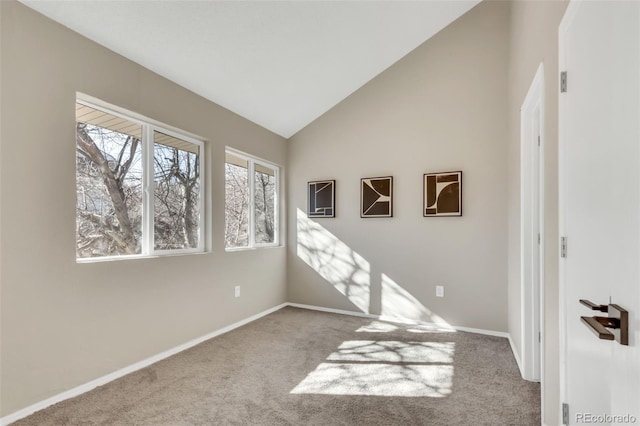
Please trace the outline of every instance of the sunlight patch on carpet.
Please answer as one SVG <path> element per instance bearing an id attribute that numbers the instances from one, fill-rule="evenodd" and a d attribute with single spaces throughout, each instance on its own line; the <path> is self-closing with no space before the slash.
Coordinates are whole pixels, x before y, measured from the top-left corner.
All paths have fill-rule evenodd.
<path id="1" fill-rule="evenodd" d="M 452 393 L 453 367 L 455 342 L 413 342 L 391 341 L 349 340 L 342 343 L 337 350 L 328 356 L 327 361 L 321 364 L 290 392 L 294 394 L 364 395 L 374 396 L 405 397 L 444 397 Z"/>
<path id="2" fill-rule="evenodd" d="M 323 363 L 290 392 L 294 394 L 362 395 L 371 396 L 406 397 L 444 397 L 452 393 L 453 365 L 408 365 Z"/>
<path id="3" fill-rule="evenodd" d="M 445 327 L 432 323 L 418 323 L 406 325 L 395 324 L 379 321 L 372 321 L 372 322 L 357 329 L 356 332 L 361 333 L 385 333 L 400 330 L 418 334 L 423 333 L 454 333 L 457 331 L 449 327 Z"/>
<path id="4" fill-rule="evenodd" d="M 398 329 L 399 327 L 395 325 L 389 323 L 377 321 L 372 321 L 371 323 L 361 327 L 356 330 L 356 332 L 362 332 L 381 333 L 392 332 Z"/>
<path id="5" fill-rule="evenodd" d="M 337 352 L 333 353 L 326 359 L 332 361 L 369 362 L 428 363 L 453 363 L 454 351 L 454 342 L 417 342 L 383 341 L 352 340 L 343 342 L 339 347 Z"/>

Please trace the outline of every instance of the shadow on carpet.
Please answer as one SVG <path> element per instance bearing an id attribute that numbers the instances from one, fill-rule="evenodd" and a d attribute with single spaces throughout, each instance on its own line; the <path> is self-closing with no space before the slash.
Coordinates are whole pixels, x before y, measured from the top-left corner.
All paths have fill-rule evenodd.
<path id="1" fill-rule="evenodd" d="M 507 339 L 470 333 L 438 330 L 433 327 L 410 325 L 287 307 L 265 317 L 77 397 L 57 404 L 13 424 L 17 426 L 38 425 L 443 425 L 540 425 L 540 385 L 521 378 Z"/>

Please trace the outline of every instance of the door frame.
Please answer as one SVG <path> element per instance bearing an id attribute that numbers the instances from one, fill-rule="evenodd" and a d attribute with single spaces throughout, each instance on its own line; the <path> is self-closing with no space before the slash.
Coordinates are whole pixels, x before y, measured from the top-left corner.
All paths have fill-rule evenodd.
<path id="1" fill-rule="evenodd" d="M 522 375 L 525 380 L 540 382 L 544 376 L 543 367 L 544 340 L 542 336 L 544 328 L 544 125 L 544 64 L 540 63 L 521 108 L 521 170 L 521 269 L 521 329 L 522 341 L 521 345 Z"/>
<path id="2" fill-rule="evenodd" d="M 560 23 L 558 33 L 558 49 L 559 54 L 558 61 L 558 90 L 559 94 L 558 109 L 558 229 L 559 262 L 558 267 L 558 300 L 559 338 L 560 342 L 559 353 L 559 382 L 560 400 L 558 405 L 559 419 L 563 419 L 563 403 L 567 401 L 567 338 L 566 303 L 567 299 L 566 290 L 566 266 L 562 256 L 561 238 L 566 237 L 567 185 L 566 169 L 567 155 L 566 149 L 567 129 L 564 118 L 566 116 L 568 107 L 566 97 L 562 96 L 561 89 L 561 73 L 567 69 L 567 56 L 568 50 L 567 41 L 569 29 L 576 15 L 580 2 L 571 0 Z"/>

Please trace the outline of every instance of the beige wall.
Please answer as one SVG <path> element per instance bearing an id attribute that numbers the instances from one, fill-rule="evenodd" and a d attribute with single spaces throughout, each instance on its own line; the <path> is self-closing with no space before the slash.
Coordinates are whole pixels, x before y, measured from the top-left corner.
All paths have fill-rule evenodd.
<path id="1" fill-rule="evenodd" d="M 286 255 L 284 247 L 266 250 L 224 253 L 224 150 L 225 144 L 286 166 L 286 141 L 47 19 L 17 2 L 1 1 L 1 82 L 2 86 L 1 149 L 1 249 L 2 253 L 1 288 L 1 417 L 12 412 L 284 302 L 286 293 Z M 206 138 L 207 191 L 209 220 L 206 233 L 213 251 L 205 254 L 84 264 L 75 263 L 75 161 L 74 106 L 76 90 Z M 242 298 L 233 298 L 233 285 L 242 285 Z"/>
<path id="2" fill-rule="evenodd" d="M 520 346 L 520 183 L 519 110 L 540 61 L 545 63 L 546 100 L 545 203 L 545 415 L 547 425 L 559 424 L 557 193 L 557 28 L 566 7 L 565 1 L 483 2 L 292 138 L 289 146 L 278 137 L 50 21 L 18 3 L 3 1 L 0 8 L 1 30 L 0 230 L 1 330 L 1 416 L 286 301 L 444 321 L 456 325 L 509 332 Z M 209 191 L 208 254 L 85 264 L 75 264 L 74 103 L 76 90 L 205 137 Z M 288 248 L 224 253 L 223 161 L 225 144 L 286 166 L 289 206 Z M 453 170 L 463 170 L 463 218 L 422 218 L 422 173 Z M 395 206 L 393 219 L 359 219 L 359 178 L 386 175 L 395 177 Z M 337 179 L 337 218 L 308 221 L 297 213 L 306 211 L 306 181 L 329 178 Z M 315 240 L 311 247 L 300 241 L 299 229 Z M 435 285 L 445 285 L 445 298 L 435 298 Z M 242 285 L 242 298 L 233 299 L 233 285 Z"/>
<path id="3" fill-rule="evenodd" d="M 509 166 L 509 243 L 508 247 L 509 261 L 509 330 L 518 351 L 521 343 L 520 278 L 520 109 L 540 62 L 544 62 L 545 76 L 545 126 L 544 130 L 545 146 L 545 200 L 545 227 L 544 231 L 545 249 L 545 294 L 544 363 L 545 367 L 544 384 L 545 400 L 543 409 L 546 425 L 559 424 L 559 391 L 558 264 L 558 118 L 558 27 L 567 5 L 566 1 L 514 1 L 511 7 L 511 22 L 509 56 L 509 146 L 508 150 Z"/>
<path id="4" fill-rule="evenodd" d="M 290 143 L 288 177 L 289 192 L 288 301 L 342 309 L 411 317 L 429 321 L 442 319 L 453 325 L 500 331 L 507 331 L 507 104 L 509 2 L 482 3 L 381 74 L 292 138 Z M 463 170 L 463 217 L 423 218 L 422 213 L 422 173 Z M 395 186 L 394 218 L 361 219 L 359 214 L 360 178 L 393 175 Z M 306 212 L 307 180 L 337 179 L 337 218 L 317 219 L 309 223 L 298 211 Z M 445 298 L 435 298 L 435 285 L 445 285 Z M 314 242 L 309 244 L 308 235 L 313 234 Z"/>

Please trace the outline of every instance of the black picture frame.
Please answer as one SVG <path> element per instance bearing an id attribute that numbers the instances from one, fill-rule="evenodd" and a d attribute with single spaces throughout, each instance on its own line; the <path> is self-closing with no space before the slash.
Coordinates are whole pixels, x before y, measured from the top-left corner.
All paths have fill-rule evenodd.
<path id="1" fill-rule="evenodd" d="M 385 176 L 383 177 L 362 178 L 361 183 L 360 210 L 361 218 L 382 218 L 393 217 L 393 176 Z"/>
<path id="2" fill-rule="evenodd" d="M 457 217 L 462 216 L 462 171 L 427 173 L 423 175 L 423 217 Z"/>
<path id="3" fill-rule="evenodd" d="M 335 180 L 319 180 L 317 181 L 308 181 L 308 187 L 307 210 L 307 216 L 310 218 L 334 218 L 336 214 L 335 204 L 336 182 Z"/>

